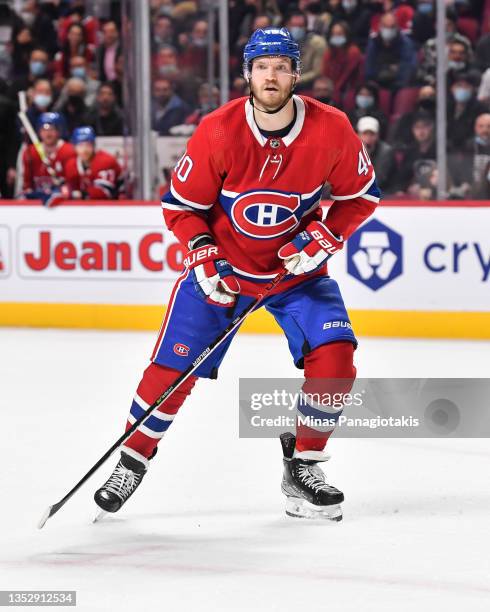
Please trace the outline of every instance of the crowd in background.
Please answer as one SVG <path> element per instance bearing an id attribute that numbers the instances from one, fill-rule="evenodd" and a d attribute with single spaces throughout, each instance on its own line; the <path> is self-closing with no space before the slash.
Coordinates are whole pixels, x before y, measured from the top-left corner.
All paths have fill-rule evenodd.
<path id="1" fill-rule="evenodd" d="M 296 91 L 345 111 L 371 156 L 384 196 L 423 199 L 434 199 L 437 180 L 436 155 L 436 73 L 435 0 L 296 0 L 229 0 L 230 99 L 248 95 L 248 85 L 242 75 L 242 55 L 245 42 L 256 28 L 285 25 L 302 48 L 302 67 Z M 125 134 L 123 86 L 125 64 L 118 2 L 104 2 L 109 8 L 104 18 L 90 13 L 91 2 L 80 0 L 30 0 L 6 2 L 0 0 L 0 191 L 3 197 L 12 197 L 18 153 L 25 136 L 16 115 L 19 105 L 19 92 L 27 92 L 27 115 L 34 126 L 42 113 L 53 111 L 60 113 L 60 137 L 68 141 L 74 129 L 90 125 L 98 137 Z M 447 104 L 448 192 L 450 198 L 483 199 L 490 197 L 490 0 L 446 0 Z M 217 34 L 212 49 L 208 49 L 208 16 L 204 2 L 189 0 L 151 0 L 152 128 L 161 136 L 191 134 L 203 116 L 219 106 L 218 82 L 208 83 L 208 56 L 213 53 L 218 67 L 219 46 Z"/>

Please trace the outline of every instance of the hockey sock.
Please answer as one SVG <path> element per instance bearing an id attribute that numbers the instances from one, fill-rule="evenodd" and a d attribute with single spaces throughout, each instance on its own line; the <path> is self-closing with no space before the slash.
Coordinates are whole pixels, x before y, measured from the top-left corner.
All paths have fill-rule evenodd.
<path id="1" fill-rule="evenodd" d="M 315 452 L 321 454 L 327 443 L 343 410 L 343 395 L 351 391 L 356 375 L 356 369 L 353 363 L 354 346 L 349 342 L 342 341 L 326 344 L 318 347 L 304 357 L 305 381 L 297 407 L 296 448 L 296 453 L 312 451 L 311 458 L 315 458 Z"/>
<path id="2" fill-rule="evenodd" d="M 161 406 L 129 437 L 124 446 L 147 458 L 152 455 L 158 443 L 170 426 L 181 405 L 190 393 L 197 379 L 194 375 L 185 380 Z M 126 426 L 126 431 L 168 387 L 179 376 L 179 371 L 152 362 L 145 371 L 138 387 L 132 403 Z"/>

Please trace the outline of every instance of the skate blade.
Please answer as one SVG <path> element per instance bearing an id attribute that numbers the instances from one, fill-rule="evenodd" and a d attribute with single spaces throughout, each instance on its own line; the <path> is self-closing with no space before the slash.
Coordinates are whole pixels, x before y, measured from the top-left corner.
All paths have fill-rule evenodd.
<path id="1" fill-rule="evenodd" d="M 97 509 L 94 516 L 92 523 L 95 523 L 99 522 L 106 516 L 107 512 L 99 508 L 97 508 Z"/>
<path id="2" fill-rule="evenodd" d="M 342 520 L 342 510 L 340 504 L 336 504 L 327 506 L 317 506 L 301 498 L 288 497 L 286 501 L 286 515 L 297 518 L 316 519 L 338 522 Z"/>

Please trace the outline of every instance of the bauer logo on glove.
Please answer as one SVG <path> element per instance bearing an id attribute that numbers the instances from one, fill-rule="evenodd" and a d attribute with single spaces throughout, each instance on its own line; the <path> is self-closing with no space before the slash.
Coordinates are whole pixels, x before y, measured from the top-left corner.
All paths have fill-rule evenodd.
<path id="1" fill-rule="evenodd" d="M 183 263 L 188 269 L 192 275 L 195 289 L 209 303 L 220 306 L 229 307 L 234 305 L 236 298 L 240 291 L 240 286 L 232 267 L 229 263 L 222 255 L 218 246 L 214 245 L 207 245 L 189 251 Z"/>
<path id="2" fill-rule="evenodd" d="M 286 269 L 293 275 L 297 275 L 314 272 L 321 268 L 327 261 L 328 259 L 343 247 L 343 239 L 334 235 L 321 221 L 313 221 L 289 243 L 280 248 L 277 255 L 284 260 Z"/>

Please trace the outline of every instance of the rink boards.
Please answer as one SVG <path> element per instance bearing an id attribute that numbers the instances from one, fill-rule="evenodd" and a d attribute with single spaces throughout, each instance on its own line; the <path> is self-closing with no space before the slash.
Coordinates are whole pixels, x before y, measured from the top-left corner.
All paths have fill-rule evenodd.
<path id="1" fill-rule="evenodd" d="M 157 329 L 182 266 L 183 250 L 172 234 L 164 229 L 160 206 L 155 203 L 116 202 L 85 205 L 74 203 L 47 210 L 37 203 L 0 201 L 0 325 L 116 329 Z M 330 260 L 330 273 L 339 283 L 355 329 L 358 335 L 413 337 L 490 338 L 490 202 L 385 202 L 350 239 L 343 251 Z M 272 318 L 262 310 L 248 318 L 242 330 L 257 333 L 272 333 L 280 331 Z"/>

